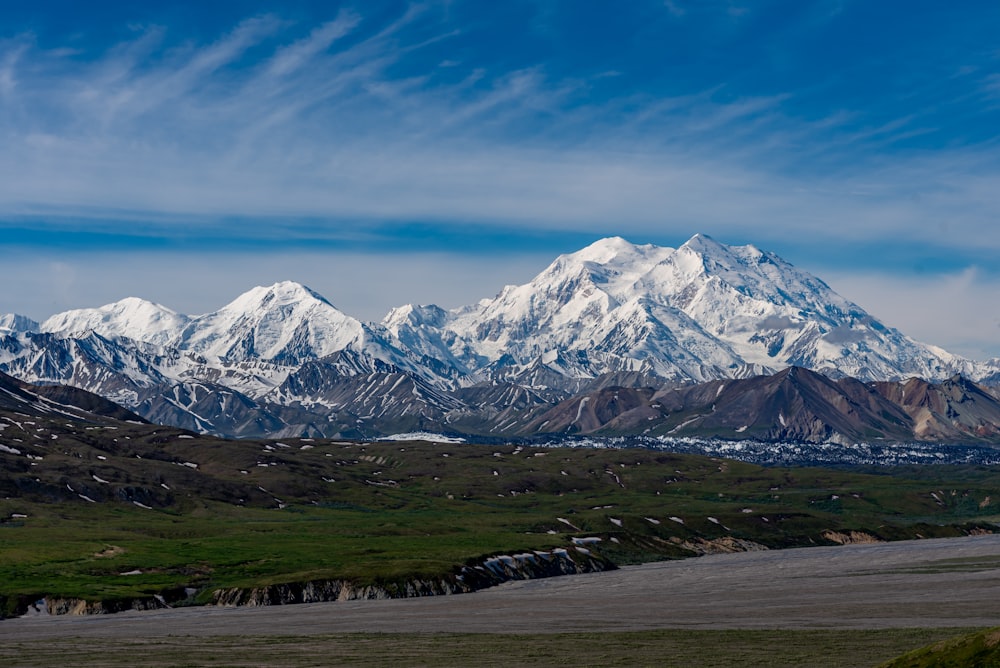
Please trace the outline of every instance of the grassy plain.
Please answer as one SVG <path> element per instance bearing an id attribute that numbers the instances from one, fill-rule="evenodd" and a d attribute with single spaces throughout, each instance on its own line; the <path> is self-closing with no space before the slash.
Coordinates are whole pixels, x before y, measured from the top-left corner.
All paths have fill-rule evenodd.
<path id="1" fill-rule="evenodd" d="M 599 536 L 602 555 L 619 564 L 682 557 L 724 548 L 725 541 L 749 541 L 773 548 L 827 544 L 839 540 L 956 536 L 990 527 L 1000 510 L 1000 472 L 984 467 L 931 467 L 868 472 L 811 468 L 767 468 L 726 460 L 632 449 L 618 450 L 531 448 L 419 443 L 357 443 L 326 441 L 225 441 L 136 425 L 127 440 L 120 431 L 114 441 L 90 430 L 73 439 L 62 433 L 57 449 L 47 444 L 44 459 L 5 467 L 7 496 L 0 501 L 0 600 L 8 613 L 36 596 L 122 601 L 188 586 L 199 592 L 191 602 L 205 602 L 215 589 L 328 579 L 370 584 L 450 574 L 473 559 L 504 552 L 567 546 L 571 536 Z"/>

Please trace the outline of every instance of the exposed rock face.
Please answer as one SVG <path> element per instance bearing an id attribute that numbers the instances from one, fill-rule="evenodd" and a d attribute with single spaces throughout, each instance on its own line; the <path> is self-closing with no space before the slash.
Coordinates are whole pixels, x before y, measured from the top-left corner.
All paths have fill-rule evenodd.
<path id="1" fill-rule="evenodd" d="M 235 588 L 215 590 L 211 604 L 225 606 L 248 606 L 252 607 L 320 602 L 355 600 L 373 600 L 459 593 L 466 591 L 456 583 L 443 579 L 439 580 L 414 580 L 382 586 L 356 586 L 349 581 L 339 580 L 324 580 L 273 585 L 250 588 Z"/>
<path id="2" fill-rule="evenodd" d="M 416 578 L 375 584 L 361 585 L 342 579 L 320 580 L 245 588 L 220 589 L 213 592 L 211 604 L 223 606 L 266 606 L 304 603 L 417 597 L 465 593 L 479 590 L 514 580 L 523 580 L 618 569 L 615 564 L 595 552 L 578 545 L 571 548 L 493 556 L 462 568 L 457 572 L 438 577 Z M 61 597 L 23 598 L 13 608 L 14 616 L 111 614 L 131 610 L 151 610 L 170 607 L 174 603 L 191 600 L 195 590 L 179 588 L 149 597 L 92 601 Z"/>
<path id="3" fill-rule="evenodd" d="M 941 383 L 935 384 L 916 378 L 900 383 L 878 383 L 874 385 L 876 391 L 898 405 L 912 418 L 914 434 L 920 439 L 935 440 L 961 439 L 970 436 L 990 438 L 1000 435 L 1000 405 L 995 394 L 985 388 L 960 376 L 955 376 Z"/>
<path id="4" fill-rule="evenodd" d="M 211 604 L 229 606 L 262 606 L 333 601 L 389 599 L 465 593 L 482 589 L 513 580 L 522 580 L 617 569 L 613 563 L 585 548 L 576 547 L 572 550 L 558 549 L 490 557 L 475 565 L 463 567 L 459 573 L 437 578 L 414 579 L 377 585 L 358 585 L 345 580 L 323 580 L 248 588 L 221 589 L 214 592 Z"/>
<path id="5" fill-rule="evenodd" d="M 700 556 L 710 554 L 721 554 L 741 552 L 747 552 L 768 551 L 768 547 L 750 540 L 740 539 L 727 536 L 709 540 L 699 538 L 678 542 L 678 546 Z"/>
<path id="6" fill-rule="evenodd" d="M 48 597 L 36 599 L 22 599 L 14 608 L 14 616 L 80 615 L 89 615 L 112 614 L 132 610 L 142 611 L 168 608 L 174 603 L 185 600 L 193 590 L 173 589 L 156 595 L 137 598 L 90 601 L 76 598 Z"/>
<path id="7" fill-rule="evenodd" d="M 822 538 L 835 543 L 843 545 L 852 544 L 868 544 L 884 542 L 880 539 L 866 532 L 858 531 L 841 532 L 829 530 L 822 533 Z"/>
<path id="8" fill-rule="evenodd" d="M 131 610 L 149 610 L 170 607 L 158 599 L 151 597 L 147 598 L 107 601 L 86 601 L 82 599 L 45 599 L 45 606 L 49 615 L 80 615 L 111 614 Z"/>

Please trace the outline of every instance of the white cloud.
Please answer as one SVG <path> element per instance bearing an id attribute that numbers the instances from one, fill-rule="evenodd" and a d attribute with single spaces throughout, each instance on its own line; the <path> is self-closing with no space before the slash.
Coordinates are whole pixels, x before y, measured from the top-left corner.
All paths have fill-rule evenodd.
<path id="1" fill-rule="evenodd" d="M 887 324 L 918 340 L 940 346 L 951 352 L 980 360 L 1000 356 L 1000 277 L 986 274 L 973 266 L 962 271 L 945 274 L 903 277 L 880 274 L 827 274 L 822 277 L 830 286 Z"/>

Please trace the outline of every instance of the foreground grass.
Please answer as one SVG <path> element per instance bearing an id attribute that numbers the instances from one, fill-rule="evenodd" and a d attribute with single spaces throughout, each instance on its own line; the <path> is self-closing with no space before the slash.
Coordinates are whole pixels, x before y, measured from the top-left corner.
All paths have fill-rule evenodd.
<path id="1" fill-rule="evenodd" d="M 994 628 L 970 633 L 962 636 L 944 639 L 929 646 L 918 649 L 883 664 L 880 668 L 995 668 L 1000 666 L 1000 629 Z"/>
<path id="2" fill-rule="evenodd" d="M 324 636 L 232 637 L 195 638 L 191 637 L 48 640 L 44 643 L 10 643 L 0 647 L 0 664 L 10 668 L 49 665 L 99 666 L 111 668 L 136 666 L 320 666 L 339 665 L 362 666 L 404 665 L 463 666 L 538 666 L 561 665 L 588 666 L 767 667 L 867 668 L 919 646 L 953 637 L 970 629 L 895 629 L 874 631 L 831 630 L 701 631 L 675 630 L 637 632 L 512 635 L 478 634 L 349 634 Z"/>

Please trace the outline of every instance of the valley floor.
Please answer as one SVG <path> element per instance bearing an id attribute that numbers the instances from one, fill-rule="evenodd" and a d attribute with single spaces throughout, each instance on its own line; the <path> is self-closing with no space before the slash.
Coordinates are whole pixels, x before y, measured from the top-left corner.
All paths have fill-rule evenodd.
<path id="1" fill-rule="evenodd" d="M 38 639 L 64 636 L 263 635 L 302 635 L 344 632 L 414 632 L 517 633 L 644 630 L 674 628 L 849 628 L 853 629 L 1000 625 L 1000 534 L 971 537 L 722 554 L 624 567 L 617 571 L 514 582 L 470 594 L 404 599 L 338 602 L 252 608 L 192 607 L 111 615 L 25 618 L 0 621 L 0 638 Z"/>

